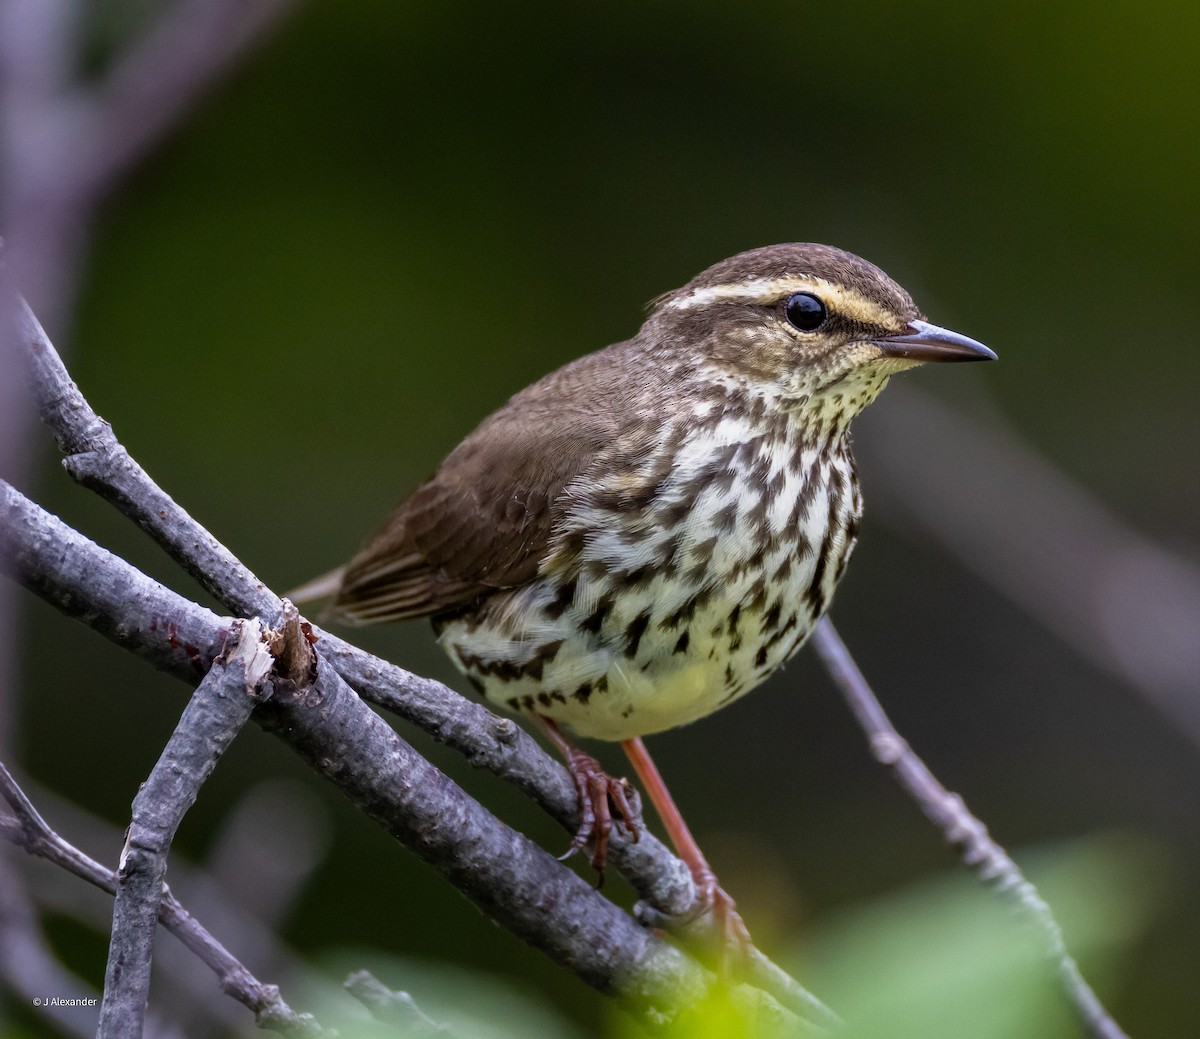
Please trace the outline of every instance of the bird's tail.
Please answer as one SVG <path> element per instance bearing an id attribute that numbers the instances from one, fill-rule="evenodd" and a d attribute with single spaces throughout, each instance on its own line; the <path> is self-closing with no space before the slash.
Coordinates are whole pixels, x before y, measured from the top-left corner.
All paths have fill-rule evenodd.
<path id="1" fill-rule="evenodd" d="M 286 593 L 286 597 L 300 606 L 316 604 L 323 600 L 333 598 L 340 589 L 345 569 L 343 565 L 309 581 Z"/>

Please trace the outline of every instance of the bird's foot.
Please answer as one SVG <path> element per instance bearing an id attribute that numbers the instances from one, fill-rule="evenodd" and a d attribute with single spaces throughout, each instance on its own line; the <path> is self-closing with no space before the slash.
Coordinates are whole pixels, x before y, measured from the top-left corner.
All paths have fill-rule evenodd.
<path id="1" fill-rule="evenodd" d="M 737 910 L 735 901 L 719 884 L 713 872 L 706 864 L 688 865 L 693 881 L 696 898 L 689 909 L 676 913 L 667 913 L 641 900 L 635 907 L 635 915 L 642 924 L 659 932 L 675 934 L 690 947 L 701 953 L 723 981 L 736 980 L 744 973 L 756 951 L 750 932 Z"/>
<path id="2" fill-rule="evenodd" d="M 711 928 L 710 938 L 716 946 L 717 966 L 720 977 L 725 980 L 738 976 L 746 965 L 754 946 L 750 932 L 736 908 L 735 900 L 718 884 L 715 873 L 704 863 L 691 868 L 697 892 L 697 909 L 692 921 L 705 921 Z"/>
<path id="3" fill-rule="evenodd" d="M 579 795 L 580 811 L 580 823 L 569 849 L 561 858 L 566 858 L 585 849 L 592 842 L 591 864 L 598 874 L 597 886 L 602 885 L 611 833 L 615 818 L 619 819 L 634 841 L 638 840 L 641 827 L 640 817 L 631 804 L 629 798 L 631 787 L 626 779 L 613 777 L 606 773 L 597 759 L 576 747 L 570 746 L 565 754 L 567 765 Z"/>

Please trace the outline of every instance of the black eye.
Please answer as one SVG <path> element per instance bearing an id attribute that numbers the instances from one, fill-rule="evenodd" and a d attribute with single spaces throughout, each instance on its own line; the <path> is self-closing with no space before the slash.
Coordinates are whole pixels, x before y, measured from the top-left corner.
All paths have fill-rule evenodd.
<path id="1" fill-rule="evenodd" d="M 787 300 L 785 306 L 785 314 L 790 324 L 800 331 L 811 332 L 816 330 L 825 322 L 827 315 L 826 307 L 822 301 L 814 295 L 809 293 L 797 293 Z"/>

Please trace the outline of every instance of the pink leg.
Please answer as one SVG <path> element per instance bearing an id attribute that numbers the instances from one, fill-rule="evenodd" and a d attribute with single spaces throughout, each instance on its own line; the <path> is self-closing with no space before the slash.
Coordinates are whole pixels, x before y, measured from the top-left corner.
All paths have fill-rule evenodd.
<path id="1" fill-rule="evenodd" d="M 622 741 L 622 746 L 665 826 L 678 855 L 688 866 L 705 906 L 712 909 L 720 940 L 720 962 L 722 973 L 728 973 L 732 962 L 737 960 L 753 945 L 748 930 L 737 911 L 735 901 L 720 887 L 714 874 L 676 806 L 659 772 L 640 738 Z"/>

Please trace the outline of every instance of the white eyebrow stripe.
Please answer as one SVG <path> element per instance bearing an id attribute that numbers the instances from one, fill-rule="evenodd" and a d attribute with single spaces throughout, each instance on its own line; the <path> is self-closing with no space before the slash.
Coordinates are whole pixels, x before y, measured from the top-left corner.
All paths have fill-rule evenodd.
<path id="1" fill-rule="evenodd" d="M 688 309 L 724 302 L 770 303 L 797 292 L 814 292 L 834 310 L 855 320 L 887 327 L 896 324 L 896 316 L 855 290 L 818 278 L 794 276 L 759 278 L 698 288 L 666 300 L 666 306 L 675 309 Z"/>

